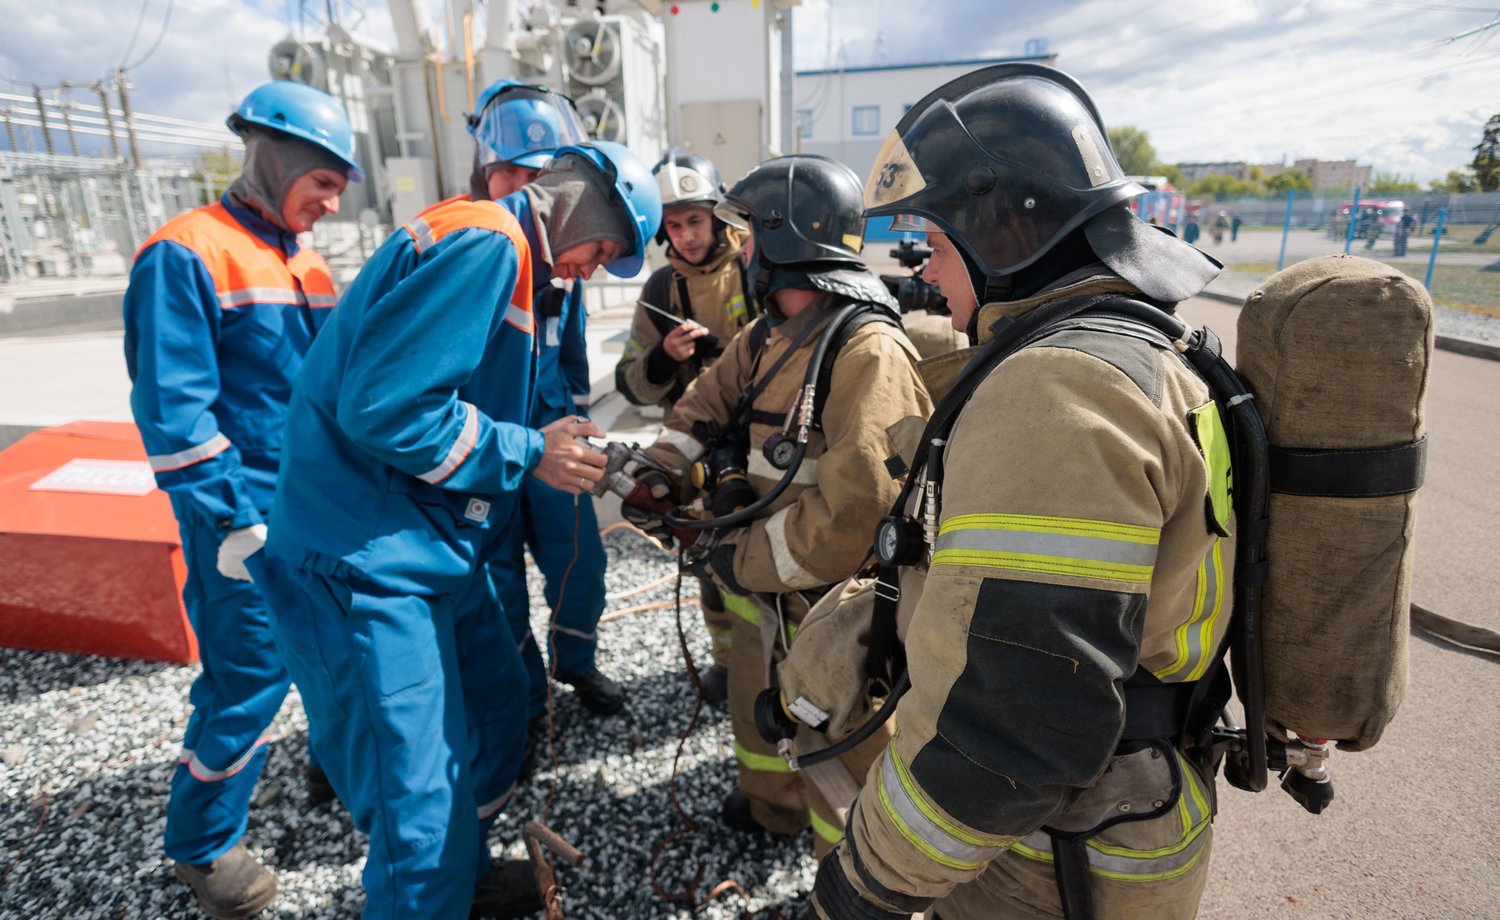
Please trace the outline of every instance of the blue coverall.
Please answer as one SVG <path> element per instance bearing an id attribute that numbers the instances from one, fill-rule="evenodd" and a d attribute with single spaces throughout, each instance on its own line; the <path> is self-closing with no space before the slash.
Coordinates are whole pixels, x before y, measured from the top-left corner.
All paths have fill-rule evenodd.
<path id="1" fill-rule="evenodd" d="M 290 685 L 269 630 L 264 599 L 254 583 L 226 578 L 217 569 L 217 550 L 227 532 L 263 522 L 271 504 L 284 423 L 294 378 L 336 298 L 322 257 L 299 247 L 294 235 L 231 203 L 227 195 L 220 202 L 182 215 L 160 228 L 136 256 L 123 305 L 126 367 L 133 384 L 130 405 L 160 487 L 169 494 L 181 535 L 187 576 L 182 597 L 198 641 L 202 670 L 189 692 L 192 708 L 168 802 L 164 851 L 173 860 L 195 865 L 209 863 L 233 848 L 245 832 L 250 798 L 267 754 L 265 735 Z"/>
<path id="2" fill-rule="evenodd" d="M 596 630 L 605 602 L 604 574 L 606 559 L 592 498 L 586 495 L 575 497 L 531 477 L 524 483 L 517 520 L 491 562 L 490 585 L 520 647 L 530 681 L 530 718 L 540 715 L 545 705 L 548 676 L 530 624 L 524 557 L 527 546 L 545 580 L 544 599 L 553 613 L 549 657 L 558 672 L 577 676 L 595 668 Z M 587 414 L 590 389 L 582 283 L 565 296 L 551 286 L 551 267 L 538 257 L 533 259 L 532 278 L 538 341 L 537 379 L 530 426 L 538 429 L 570 414 Z M 535 253 L 540 252 L 529 198 L 522 190 L 499 201 L 515 215 Z"/>
<path id="3" fill-rule="evenodd" d="M 544 436 L 527 427 L 534 377 L 529 248 L 513 217 L 496 203 L 453 199 L 435 206 L 388 239 L 368 261 L 309 355 L 292 401 L 268 548 L 247 561 L 271 603 L 273 629 L 308 712 L 321 761 L 371 848 L 364 873 L 365 918 L 459 918 L 467 916 L 475 885 L 490 868 L 487 831 L 513 785 L 525 734 L 526 678 L 509 631 L 452 602 L 473 580 L 514 511 L 524 479 L 543 457 Z"/>

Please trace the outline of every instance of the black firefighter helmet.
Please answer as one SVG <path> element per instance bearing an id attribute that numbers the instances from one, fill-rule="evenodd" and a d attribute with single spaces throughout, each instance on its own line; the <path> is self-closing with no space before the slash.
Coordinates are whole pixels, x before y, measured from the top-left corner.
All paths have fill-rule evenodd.
<path id="1" fill-rule="evenodd" d="M 752 168 L 731 188 L 714 212 L 729 225 L 753 231 L 756 295 L 762 299 L 782 287 L 808 287 L 884 304 L 895 304 L 884 286 L 869 270 L 859 256 L 863 243 L 863 194 L 857 175 L 840 161 L 817 155 L 792 155 L 769 159 Z"/>
<path id="2" fill-rule="evenodd" d="M 1133 217 L 1125 203 L 1146 190 L 1125 175 L 1111 149 L 1098 111 L 1081 84 L 1059 70 L 1031 63 L 1009 63 L 983 68 L 939 87 L 908 110 L 878 153 L 864 191 L 865 217 L 894 216 L 900 229 L 936 228 L 951 237 L 968 264 L 981 304 L 1006 288 L 1002 279 L 1030 267 L 1081 227 L 1097 258 L 1153 299 L 1172 303 L 1197 293 L 1218 273 L 1218 263 L 1172 236 Z"/>

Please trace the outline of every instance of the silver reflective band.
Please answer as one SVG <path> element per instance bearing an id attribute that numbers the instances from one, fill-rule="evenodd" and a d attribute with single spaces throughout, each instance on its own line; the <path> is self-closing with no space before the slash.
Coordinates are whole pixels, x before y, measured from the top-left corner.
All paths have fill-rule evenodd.
<path id="1" fill-rule="evenodd" d="M 534 331 L 533 314 L 529 311 L 521 308 L 513 304 L 509 304 L 506 311 L 505 320 L 524 332 L 530 333 Z"/>
<path id="2" fill-rule="evenodd" d="M 184 748 L 179 757 L 179 763 L 187 767 L 193 777 L 202 782 L 218 782 L 233 776 L 243 770 L 258 750 L 269 742 L 269 737 L 263 735 L 240 757 L 223 770 L 215 770 L 206 766 L 192 749 Z"/>
<path id="3" fill-rule="evenodd" d="M 1112 539 L 1040 532 L 977 528 L 954 530 L 938 536 L 936 550 L 977 550 L 1047 556 L 1140 566 L 1153 566 L 1157 553 L 1157 544 L 1135 543 Z"/>
<path id="4" fill-rule="evenodd" d="M 786 472 L 773 466 L 761 451 L 752 451 L 747 464 L 747 472 L 751 475 L 779 481 Z M 800 463 L 791 483 L 797 485 L 816 485 L 817 459 L 806 458 Z"/>
<path id="5" fill-rule="evenodd" d="M 337 297 L 335 294 L 325 294 L 305 293 L 306 302 L 311 306 L 317 308 L 332 307 L 336 305 Z"/>
<path id="6" fill-rule="evenodd" d="M 463 461 L 475 444 L 478 431 L 477 410 L 470 403 L 459 401 L 466 411 L 462 429 L 439 465 L 417 477 L 435 486 L 449 476 Z"/>
<path id="7" fill-rule="evenodd" d="M 217 433 L 209 439 L 195 446 L 168 455 L 152 455 L 147 458 L 153 472 L 165 472 L 183 468 L 208 459 L 222 452 L 232 446 L 228 438 L 221 433 Z"/>
<path id="8" fill-rule="evenodd" d="M 1002 846 L 983 846 L 967 843 L 950 834 L 927 816 L 910 796 L 899 776 L 894 747 L 888 746 L 880 774 L 880 792 L 896 818 L 905 825 L 906 831 L 928 845 L 940 856 L 966 867 L 976 867 L 991 859 L 1006 848 Z"/>
<path id="9" fill-rule="evenodd" d="M 791 589 L 802 589 L 816 587 L 826 583 L 825 579 L 820 578 L 802 566 L 792 553 L 786 538 L 787 516 L 793 506 L 788 506 L 778 511 L 767 520 L 765 531 L 769 540 L 771 553 L 777 576 L 785 586 Z"/>
<path id="10" fill-rule="evenodd" d="M 255 287 L 217 293 L 217 298 L 222 309 L 258 303 L 276 303 L 301 304 L 309 302 L 299 290 L 269 287 Z"/>
<path id="11" fill-rule="evenodd" d="M 794 702 L 787 706 L 787 710 L 803 724 L 814 727 L 822 724 L 828 720 L 829 714 L 808 700 L 804 697 L 799 696 Z"/>
<path id="12" fill-rule="evenodd" d="M 425 220 L 420 218 L 405 227 L 413 236 L 415 248 L 419 254 L 434 244 L 431 228 Z"/>
<path id="13" fill-rule="evenodd" d="M 670 429 L 664 429 L 655 441 L 653 446 L 672 447 L 682 454 L 689 463 L 694 462 L 704 454 L 704 446 L 692 436 L 685 433 Z"/>

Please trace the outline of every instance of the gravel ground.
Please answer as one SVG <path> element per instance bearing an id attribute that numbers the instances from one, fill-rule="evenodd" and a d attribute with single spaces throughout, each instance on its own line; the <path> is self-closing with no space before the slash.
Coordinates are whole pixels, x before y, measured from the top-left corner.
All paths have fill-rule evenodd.
<path id="1" fill-rule="evenodd" d="M 490 840 L 493 854 L 520 857 L 519 824 L 542 813 L 554 779 L 558 790 L 547 823 L 588 855 L 585 869 L 558 868 L 569 918 L 736 918 L 767 907 L 787 908 L 804 900 L 815 871 L 808 831 L 787 839 L 736 834 L 717 821 L 719 803 L 735 784 L 730 725 L 725 709 L 707 707 L 683 754 L 677 783 L 680 801 L 702 828 L 675 841 L 660 861 L 659 881 L 668 892 L 682 889 L 702 865 L 701 903 L 720 880 L 737 880 L 750 900 L 728 891 L 697 912 L 652 893 L 651 854 L 667 834 L 683 825 L 669 799 L 669 779 L 678 736 L 689 720 L 693 693 L 680 657 L 670 605 L 602 624 L 599 666 L 626 686 L 630 701 L 623 713 L 605 719 L 590 715 L 562 688 L 556 698 L 556 770 L 547 761 L 507 807 Z M 0 649 L 0 920 L 201 917 L 160 850 L 168 785 L 188 712 L 186 695 L 198 668 Z M 263 918 L 331 918 L 357 915 L 365 841 L 339 805 L 308 808 L 300 772 L 306 738 L 306 719 L 294 690 L 271 730 L 275 740 L 252 807 L 246 845 L 280 877 L 280 896 Z M 675 570 L 670 557 L 629 530 L 605 536 L 610 562 L 606 583 L 612 596 L 655 581 Z M 682 609 L 695 661 L 706 662 L 709 648 L 696 605 Z M 608 602 L 610 611 L 674 598 L 670 578 L 660 586 Z M 532 597 L 540 598 L 540 579 L 532 569 Z M 545 623 L 544 611 L 533 609 L 534 622 Z"/>

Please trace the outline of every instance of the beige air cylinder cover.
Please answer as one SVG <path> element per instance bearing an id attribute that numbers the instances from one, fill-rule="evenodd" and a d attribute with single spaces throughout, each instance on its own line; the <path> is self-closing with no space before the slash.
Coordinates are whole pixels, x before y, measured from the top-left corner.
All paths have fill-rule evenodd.
<path id="1" fill-rule="evenodd" d="M 1237 369 L 1254 394 L 1272 446 L 1270 516 L 1262 622 L 1266 716 L 1269 723 L 1310 738 L 1334 740 L 1345 750 L 1364 750 L 1377 742 L 1404 697 L 1408 671 L 1407 644 L 1416 496 L 1425 448 L 1424 405 L 1433 345 L 1433 310 L 1428 293 L 1409 277 L 1383 264 L 1357 257 L 1331 256 L 1307 260 L 1273 276 L 1248 297 L 1238 322 Z"/>

